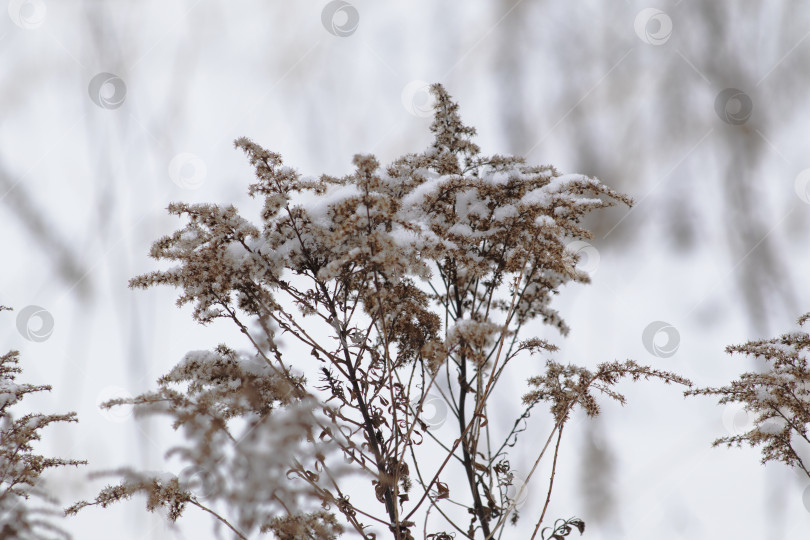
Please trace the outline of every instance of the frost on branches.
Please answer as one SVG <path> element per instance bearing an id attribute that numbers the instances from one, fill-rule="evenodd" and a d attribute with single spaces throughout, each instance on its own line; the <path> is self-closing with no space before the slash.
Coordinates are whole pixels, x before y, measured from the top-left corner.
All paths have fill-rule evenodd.
<path id="1" fill-rule="evenodd" d="M 546 455 L 555 433 L 558 437 L 552 460 L 556 463 L 562 426 L 577 403 L 595 415 L 592 387 L 619 399 L 609 388 L 621 377 L 656 377 L 668 382 L 685 380 L 630 363 L 602 365 L 595 374 L 548 361 L 546 374 L 539 365 L 521 415 L 504 425 L 488 416 L 495 386 L 516 357 L 555 351 L 555 346 L 538 339 L 519 340 L 521 329 L 534 318 L 568 332 L 550 301 L 564 283 L 589 281 L 566 244 L 590 235 L 580 224 L 586 213 L 630 199 L 583 175 L 561 174 L 551 166 L 529 166 L 519 157 L 482 155 L 471 139 L 476 130 L 461 124 L 456 105 L 440 85 L 432 86 L 436 101 L 433 144 L 423 153 L 406 155 L 383 168 L 372 155 L 356 155 L 354 173 L 344 177 L 305 177 L 282 163 L 281 157 L 244 138 L 236 141 L 255 168 L 257 180 L 248 191 L 264 203 L 258 226 L 243 218 L 233 206 L 172 203 L 170 213 L 187 218 L 185 227 L 153 244 L 151 256 L 175 265 L 131 280 L 132 288 L 169 284 L 182 290 L 178 304 L 193 304 L 195 319 L 204 325 L 222 317 L 234 322 L 253 346 L 252 352 L 235 352 L 222 345 L 213 352 L 193 352 L 160 381 L 158 391 L 106 404 L 132 403 L 140 414 L 168 414 L 185 434 L 188 444 L 170 451 L 187 463 L 191 474 L 153 477 L 125 470 L 122 484 L 107 487 L 95 501 L 79 503 L 72 510 L 91 504 L 102 505 L 145 492 L 150 510 L 165 507 L 174 520 L 189 506 L 196 506 L 240 538 L 271 531 L 278 539 L 333 538 L 343 533 L 362 538 L 492 538 L 517 519 L 515 479 L 508 456 L 520 441 L 537 448 L 537 442 L 520 438 L 532 407 L 544 401 L 557 419 L 536 462 Z M 425 405 L 438 400 L 446 406 L 450 430 L 441 431 L 426 422 Z M 553 528 L 558 538 L 585 525 L 575 518 Z M 275 338 L 285 333 L 297 346 L 282 348 Z M 544 520 L 545 508 L 536 510 L 535 536 Z M 517 368 L 529 374 L 531 369 L 524 359 Z"/>
<path id="2" fill-rule="evenodd" d="M 43 484 L 41 475 L 46 469 L 87 463 L 81 461 L 45 457 L 34 452 L 33 443 L 41 439 L 40 430 L 54 422 L 77 422 L 75 413 L 61 414 L 47 414 L 31 413 L 15 418 L 10 408 L 21 402 L 25 395 L 50 390 L 51 386 L 16 383 L 16 376 L 22 371 L 19 365 L 19 353 L 14 350 L 0 356 L 0 538 L 12 540 L 42 540 L 56 538 L 71 538 L 68 534 L 49 518 L 63 515 Z M 8 309 L 0 305 L 0 310 Z"/>
<path id="3" fill-rule="evenodd" d="M 713 445 L 740 446 L 745 443 L 752 447 L 762 446 L 762 463 L 778 461 L 799 469 L 810 479 L 810 440 L 808 432 L 810 425 L 810 367 L 807 362 L 810 349 L 810 333 L 795 331 L 773 339 L 752 341 L 739 345 L 726 347 L 728 354 L 740 353 L 764 360 L 768 368 L 759 373 L 743 373 L 738 380 L 732 381 L 730 385 L 718 388 L 705 388 L 686 391 L 686 395 L 718 395 L 720 404 L 741 403 L 752 417 L 753 427 L 745 433 L 718 438 Z M 798 324 L 803 328 L 810 320 L 810 312 L 799 317 Z"/>

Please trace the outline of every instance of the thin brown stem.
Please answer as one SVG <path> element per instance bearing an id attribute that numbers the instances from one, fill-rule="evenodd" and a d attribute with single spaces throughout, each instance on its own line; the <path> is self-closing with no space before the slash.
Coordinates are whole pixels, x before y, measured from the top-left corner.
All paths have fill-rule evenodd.
<path id="1" fill-rule="evenodd" d="M 226 519 L 211 509 L 201 504 L 195 499 L 191 499 L 189 502 L 193 505 L 210 514 L 233 531 L 240 539 L 244 540 L 248 540 L 246 536 L 237 529 Z"/>
<path id="2" fill-rule="evenodd" d="M 564 427 L 564 424 L 560 426 L 554 452 L 552 467 L 547 495 L 543 509 L 536 525 L 534 531 L 530 540 L 534 540 L 539 530 L 544 518 L 550 502 L 556 470 L 557 459 L 559 454 L 559 448 Z"/>

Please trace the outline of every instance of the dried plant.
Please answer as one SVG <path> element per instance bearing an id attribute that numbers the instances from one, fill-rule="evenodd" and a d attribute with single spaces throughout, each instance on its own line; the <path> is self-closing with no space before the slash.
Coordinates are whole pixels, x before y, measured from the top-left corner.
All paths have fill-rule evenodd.
<path id="1" fill-rule="evenodd" d="M 798 330 L 776 338 L 748 342 L 742 345 L 728 346 L 725 351 L 730 354 L 740 353 L 764 360 L 767 364 L 767 369 L 759 373 L 744 373 L 729 385 L 717 388 L 703 388 L 686 391 L 686 395 L 718 395 L 720 404 L 741 403 L 753 418 L 752 428 L 745 433 L 722 437 L 714 441 L 713 446 L 739 447 L 746 442 L 750 447 L 762 446 L 762 463 L 777 461 L 799 469 L 810 479 L 810 440 L 807 435 L 810 424 L 810 370 L 807 353 L 810 349 L 810 334 Z M 798 318 L 799 328 L 803 327 L 810 319 L 810 312 Z"/>
<path id="2" fill-rule="evenodd" d="M 586 176 L 561 174 L 551 166 L 528 166 L 517 156 L 483 156 L 471 139 L 476 130 L 462 124 L 456 107 L 442 86 L 435 85 L 434 143 L 423 153 L 406 155 L 383 169 L 372 155 L 356 155 L 354 173 L 344 177 L 304 177 L 282 163 L 281 157 L 244 138 L 236 141 L 257 171 L 248 193 L 263 200 L 260 226 L 253 225 L 232 206 L 171 204 L 168 212 L 189 219 L 185 227 L 153 244 L 151 256 L 176 265 L 132 279 L 134 289 L 166 284 L 182 289 L 178 304 L 193 304 L 193 317 L 204 325 L 222 317 L 233 321 L 254 347 L 248 354 L 220 346 L 212 352 L 194 351 L 159 381 L 158 391 L 104 405 L 134 404 L 136 414 L 166 414 L 183 430 L 188 443 L 169 451 L 189 465 L 180 475 L 151 476 L 124 469 L 122 483 L 105 488 L 94 501 L 77 503 L 69 512 L 146 493 L 150 510 L 165 508 L 173 521 L 190 505 L 207 512 L 241 539 L 258 532 L 272 532 L 279 539 L 334 538 L 346 531 L 369 540 L 382 534 L 397 539 L 499 538 L 518 517 L 517 503 L 535 468 L 519 489 L 509 460 L 535 404 L 547 402 L 556 421 L 533 467 L 547 454 L 556 434 L 553 458 L 555 469 L 563 427 L 577 404 L 590 416 L 598 413 L 594 390 L 624 402 L 613 386 L 620 377 L 651 378 L 687 384 L 683 378 L 627 362 L 603 364 L 594 372 L 549 361 L 544 373 L 530 379 L 522 414 L 504 426 L 490 416 L 494 389 L 516 357 L 552 353 L 557 347 L 537 338 L 519 340 L 520 331 L 535 318 L 567 334 L 568 328 L 549 302 L 565 282 L 589 282 L 588 274 L 576 268 L 578 254 L 565 248 L 568 241 L 590 237 L 579 221 L 589 212 L 631 199 Z M 428 408 L 446 412 L 449 425 L 441 430 Z M 535 531 L 537 536 L 551 495 L 553 475 Z M 280 335 L 292 336 L 294 344 L 281 347 Z M 585 524 L 576 519 L 566 522 L 582 531 Z M 517 370 L 531 371 L 522 361 Z"/>
<path id="3" fill-rule="evenodd" d="M 570 534 L 576 528 L 581 534 L 584 533 L 585 523 L 581 520 L 573 517 L 572 519 L 566 520 L 559 519 L 555 522 L 554 527 L 546 527 L 541 534 L 542 539 L 546 540 L 546 531 L 550 531 L 548 540 L 562 540 Z"/>
<path id="4" fill-rule="evenodd" d="M 87 463 L 82 461 L 45 457 L 34 452 L 34 442 L 41 440 L 40 430 L 53 423 L 77 421 L 75 413 L 61 414 L 49 414 L 31 413 L 15 418 L 10 409 L 22 401 L 27 394 L 51 390 L 51 386 L 16 383 L 16 377 L 21 371 L 18 351 L 10 351 L 0 357 L 0 538 L 11 540 L 43 540 L 55 538 L 70 538 L 69 534 L 49 518 L 63 515 L 43 484 L 42 473 L 48 469 L 67 466 L 76 466 Z M 8 309 L 0 305 L 0 311 Z"/>

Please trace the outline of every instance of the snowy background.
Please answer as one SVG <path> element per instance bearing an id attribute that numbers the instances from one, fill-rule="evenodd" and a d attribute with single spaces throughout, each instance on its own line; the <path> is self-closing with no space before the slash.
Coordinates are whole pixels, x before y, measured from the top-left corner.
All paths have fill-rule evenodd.
<path id="1" fill-rule="evenodd" d="M 53 384 L 51 395 L 25 401 L 44 412 L 78 411 L 80 424 L 47 428 L 42 452 L 90 461 L 89 467 L 49 475 L 63 504 L 96 494 L 104 480 L 88 480 L 85 473 L 130 464 L 149 470 L 172 469 L 161 457 L 173 433 L 162 422 L 137 423 L 126 410 L 100 413 L 96 404 L 111 397 L 145 391 L 188 350 L 246 343 L 225 321 L 204 330 L 174 305 L 174 290 L 129 291 L 127 279 L 157 267 L 147 256 L 150 243 L 181 224 L 164 211 L 170 201 L 233 203 L 246 209 L 252 170 L 231 142 L 243 135 L 282 155 L 286 163 L 306 174 L 346 174 L 354 154 L 372 152 L 384 163 L 406 152 L 421 151 L 430 141 L 426 83 L 441 82 L 460 104 L 462 120 L 477 128 L 483 153 L 515 153 L 534 163 L 592 175 L 637 199 L 636 207 L 603 211 L 588 223 L 595 233 L 583 263 L 592 273 L 593 284 L 568 287 L 555 304 L 573 330 L 567 339 L 539 326 L 534 330 L 561 346 L 557 360 L 587 365 L 627 358 L 680 373 L 700 385 L 721 385 L 757 365 L 723 353 L 724 346 L 787 332 L 810 306 L 810 159 L 807 150 L 810 6 L 802 2 L 719 0 L 710 2 L 354 1 L 331 13 L 326 2 L 191 0 L 184 1 L 12 0 L 0 22 L 0 239 L 3 251 L 0 304 L 16 308 L 2 316 L 2 350 L 20 349 L 25 382 Z M 810 483 L 782 465 L 760 466 L 758 450 L 710 449 L 714 438 L 747 429 L 747 414 L 704 398 L 684 399 L 679 389 L 654 383 L 621 386 L 630 400 L 626 408 L 607 404 L 598 420 L 577 419 L 567 430 L 549 516 L 584 518 L 589 539 L 806 538 L 810 535 Z M 137 500 L 105 510 L 89 509 L 64 523 L 76 538 L 164 539 L 209 537 L 209 517 L 190 511 L 174 530 Z M 545 499 L 540 483 L 521 508 L 527 528 Z M 27 331 L 53 319 L 52 333 L 44 340 L 25 339 Z M 16 316 L 29 305 L 46 311 L 19 329 Z M 547 434 L 549 418 L 534 414 L 532 428 Z M 513 458 L 513 467 L 528 469 L 532 455 Z M 515 378 L 513 396 L 523 392 L 522 378 Z M 504 417 L 517 406 L 506 402 Z"/>

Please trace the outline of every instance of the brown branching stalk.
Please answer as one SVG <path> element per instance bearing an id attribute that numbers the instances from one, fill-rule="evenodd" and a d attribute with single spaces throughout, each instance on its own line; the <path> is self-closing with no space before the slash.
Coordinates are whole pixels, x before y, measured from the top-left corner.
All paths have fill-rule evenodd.
<path id="1" fill-rule="evenodd" d="M 773 339 L 750 341 L 742 345 L 728 346 L 725 351 L 730 354 L 739 353 L 766 361 L 767 367 L 763 372 L 746 372 L 729 385 L 717 388 L 703 388 L 686 391 L 686 395 L 720 395 L 719 404 L 741 403 L 753 418 L 753 425 L 747 432 L 718 438 L 712 446 L 740 447 L 744 443 L 751 447 L 762 446 L 762 463 L 777 461 L 798 469 L 810 478 L 810 436 L 807 431 L 810 426 L 810 367 L 807 362 L 810 349 L 810 334 L 799 330 Z M 805 327 L 810 319 L 810 312 L 798 318 L 799 328 Z"/>
<path id="2" fill-rule="evenodd" d="M 0 356 L 0 538 L 12 540 L 47 540 L 56 538 L 69 539 L 70 535 L 51 519 L 62 514 L 46 487 L 41 476 L 48 469 L 86 464 L 85 461 L 45 457 L 34 452 L 35 442 L 41 440 L 41 430 L 51 424 L 63 422 L 77 422 L 76 413 L 58 414 L 28 413 L 15 418 L 11 409 L 29 394 L 51 390 L 51 386 L 16 383 L 16 377 L 22 370 L 19 366 L 19 351 L 11 351 Z M 0 311 L 8 309 L 0 305 Z"/>
<path id="3" fill-rule="evenodd" d="M 576 404 L 592 415 L 598 412 L 593 390 L 624 402 L 612 387 L 621 376 L 687 383 L 675 375 L 627 363 L 602 364 L 596 372 L 548 361 L 546 372 L 530 379 L 523 414 L 502 426 L 487 414 L 498 382 L 519 356 L 552 353 L 557 347 L 537 338 L 520 339 L 520 331 L 536 318 L 566 334 L 568 329 L 550 300 L 568 282 L 589 282 L 588 275 L 577 268 L 578 255 L 565 248 L 570 240 L 590 237 L 580 222 L 589 212 L 631 199 L 584 175 L 563 175 L 551 166 L 530 166 L 516 156 L 484 156 L 471 140 L 476 130 L 462 124 L 456 105 L 441 85 L 435 85 L 434 143 L 423 153 L 406 155 L 384 168 L 370 155 L 354 156 L 355 172 L 344 177 L 305 177 L 282 163 L 281 157 L 244 138 L 235 141 L 257 172 L 248 194 L 264 202 L 258 226 L 248 221 L 232 206 L 173 203 L 168 212 L 188 219 L 185 227 L 155 242 L 150 255 L 175 265 L 131 280 L 133 289 L 167 284 L 182 290 L 177 304 L 192 304 L 194 319 L 205 325 L 221 317 L 233 321 L 255 349 L 241 354 L 222 345 L 212 352 L 194 351 L 160 381 L 158 390 L 132 399 L 108 402 L 107 407 L 130 402 L 140 414 L 167 414 L 190 442 L 171 451 L 190 465 L 197 483 L 181 476 L 156 479 L 126 470 L 122 484 L 106 488 L 95 501 L 74 506 L 102 505 L 145 492 L 149 509 L 167 508 L 170 520 L 206 498 L 206 510 L 240 537 L 270 531 L 279 539 L 307 538 L 330 539 L 346 531 L 368 540 L 379 537 L 412 540 L 420 529 L 425 538 L 494 538 L 519 517 L 509 489 L 519 475 L 508 461 L 535 403 L 549 403 L 559 431 Z M 429 417 L 426 408 L 439 406 L 441 418 Z M 281 347 L 278 336 L 292 337 L 293 345 Z"/>

